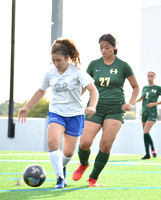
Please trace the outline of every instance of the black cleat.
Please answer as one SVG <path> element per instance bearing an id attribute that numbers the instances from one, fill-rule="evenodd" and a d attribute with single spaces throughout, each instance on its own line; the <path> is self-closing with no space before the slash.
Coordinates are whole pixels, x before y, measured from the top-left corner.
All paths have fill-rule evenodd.
<path id="1" fill-rule="evenodd" d="M 150 159 L 150 154 L 149 154 L 145 155 L 145 156 L 141 158 L 141 160 L 148 159 Z"/>
<path id="2" fill-rule="evenodd" d="M 55 185 L 55 189 L 61 189 L 65 187 L 65 179 L 63 179 L 60 177 L 58 177 L 56 187 Z"/>

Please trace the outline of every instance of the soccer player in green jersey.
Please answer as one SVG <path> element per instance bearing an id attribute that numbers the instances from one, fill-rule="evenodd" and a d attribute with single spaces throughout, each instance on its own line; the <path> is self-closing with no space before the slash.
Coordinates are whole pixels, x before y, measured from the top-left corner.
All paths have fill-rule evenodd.
<path id="1" fill-rule="evenodd" d="M 102 57 L 98 59 L 91 62 L 88 67 L 87 71 L 92 77 L 95 81 L 95 85 L 99 93 L 99 100 L 96 109 L 96 113 L 90 119 L 86 114 L 85 119 L 85 127 L 82 136 L 80 137 L 80 141 L 78 153 L 80 162 L 80 164 L 73 174 L 73 180 L 78 181 L 82 176 L 84 172 L 90 164 L 89 161 L 90 152 L 90 148 L 92 144 L 95 137 L 102 127 L 102 136 L 99 145 L 99 151 L 97 155 L 95 160 L 93 169 L 89 177 L 89 187 L 98 187 L 99 185 L 97 181 L 99 175 L 108 161 L 113 143 L 121 127 L 124 122 L 124 111 L 130 111 L 135 103 L 137 97 L 139 92 L 139 87 L 132 69 L 128 64 L 120 59 L 116 55 L 117 53 L 116 42 L 115 38 L 110 34 L 106 34 L 101 36 L 99 40 L 101 55 L 102 53 Z M 132 94 L 130 100 L 126 104 L 125 100 L 123 87 L 126 77 L 129 82 L 132 88 Z"/>
<path id="2" fill-rule="evenodd" d="M 150 159 L 150 155 L 149 148 L 151 146 L 152 153 L 153 157 L 156 157 L 157 155 L 153 142 L 152 138 L 149 133 L 152 127 L 155 123 L 158 117 L 157 109 L 157 105 L 160 104 L 161 104 L 161 101 L 157 102 L 158 100 L 159 95 L 161 95 L 161 87 L 157 85 L 154 84 L 154 79 L 156 78 L 156 74 L 152 71 L 150 71 L 147 73 L 148 85 L 144 86 L 142 92 L 142 96 L 135 102 L 139 102 L 142 101 L 142 123 L 144 134 L 144 142 L 146 154 L 142 159 Z"/>

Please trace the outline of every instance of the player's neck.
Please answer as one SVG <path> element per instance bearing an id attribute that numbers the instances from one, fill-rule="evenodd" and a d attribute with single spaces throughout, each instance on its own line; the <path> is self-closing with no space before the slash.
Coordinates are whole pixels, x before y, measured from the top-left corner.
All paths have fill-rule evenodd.
<path id="1" fill-rule="evenodd" d="M 150 88 L 151 87 L 154 86 L 154 83 L 149 83 Z"/>
<path id="2" fill-rule="evenodd" d="M 106 58 L 108 57 L 103 57 L 104 63 L 107 65 L 111 65 L 115 60 L 116 56 L 115 55 L 111 55 L 113 56 Z"/>

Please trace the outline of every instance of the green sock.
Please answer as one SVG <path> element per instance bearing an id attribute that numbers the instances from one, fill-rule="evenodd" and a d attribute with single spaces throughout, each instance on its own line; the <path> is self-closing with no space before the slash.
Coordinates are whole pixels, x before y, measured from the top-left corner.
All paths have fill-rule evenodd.
<path id="1" fill-rule="evenodd" d="M 80 162 L 83 166 L 87 166 L 89 162 L 89 160 L 88 162 L 91 151 L 89 148 L 89 150 L 85 150 L 85 151 L 80 148 L 80 145 L 79 147 L 78 154 Z"/>
<path id="2" fill-rule="evenodd" d="M 146 155 L 149 154 L 149 148 L 148 135 L 147 133 L 144 133 L 144 143 L 145 147 Z"/>
<path id="3" fill-rule="evenodd" d="M 149 133 L 146 134 L 148 139 L 148 143 L 150 144 L 152 151 L 155 150 L 154 147 L 154 145 L 151 137 Z"/>
<path id="4" fill-rule="evenodd" d="M 93 170 L 90 175 L 90 178 L 98 179 L 98 177 L 101 172 L 105 166 L 109 158 L 110 153 L 104 153 L 100 151 L 99 151 L 96 157 L 94 165 Z"/>

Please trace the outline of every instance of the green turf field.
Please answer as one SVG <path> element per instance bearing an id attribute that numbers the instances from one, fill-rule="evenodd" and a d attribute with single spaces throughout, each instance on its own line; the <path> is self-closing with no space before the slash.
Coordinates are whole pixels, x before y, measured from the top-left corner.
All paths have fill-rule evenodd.
<path id="1" fill-rule="evenodd" d="M 77 154 L 67 166 L 67 180 L 68 186 L 63 189 L 55 190 L 56 176 L 53 171 L 47 152 L 28 152 L 0 151 L 0 200 L 54 200 L 52 199 L 61 200 L 124 200 L 161 200 L 161 156 L 144 161 L 139 159 L 143 156 L 141 155 L 111 155 L 110 159 L 100 176 L 98 182 L 101 186 L 98 188 L 89 188 L 87 180 L 88 180 L 89 174 L 92 168 L 95 156 L 91 154 L 90 160 L 91 164 L 80 181 L 76 182 L 72 180 L 72 174 L 78 165 L 78 159 Z M 24 183 L 22 176 L 24 169 L 30 164 L 39 164 L 46 170 L 46 180 L 42 186 L 36 188 L 30 187 Z"/>

